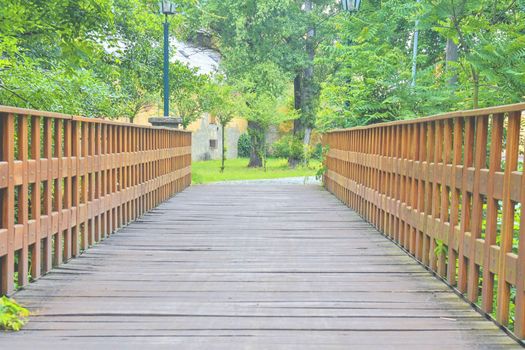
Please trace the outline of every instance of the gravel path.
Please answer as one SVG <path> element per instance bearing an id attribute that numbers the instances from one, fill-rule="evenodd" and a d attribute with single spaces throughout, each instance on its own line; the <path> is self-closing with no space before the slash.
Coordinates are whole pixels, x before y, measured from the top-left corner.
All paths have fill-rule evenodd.
<path id="1" fill-rule="evenodd" d="M 315 176 L 308 176 L 306 177 L 295 177 L 272 179 L 246 180 L 239 180 L 225 181 L 210 183 L 213 184 L 241 184 L 245 183 L 250 184 L 255 184 L 259 183 L 264 184 L 290 184 L 307 185 L 316 184 L 321 185 L 321 181 L 317 180 Z"/>

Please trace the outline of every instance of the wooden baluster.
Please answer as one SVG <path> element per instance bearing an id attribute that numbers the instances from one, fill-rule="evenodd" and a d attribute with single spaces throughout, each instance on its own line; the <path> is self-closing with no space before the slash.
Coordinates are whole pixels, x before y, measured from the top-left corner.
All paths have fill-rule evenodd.
<path id="1" fill-rule="evenodd" d="M 418 196 L 418 177 L 416 173 L 417 166 L 419 161 L 420 148 L 419 139 L 420 126 L 417 124 L 412 125 L 411 150 L 411 160 L 413 161 L 411 169 L 412 169 L 411 186 L 411 198 L 410 202 L 411 212 L 412 219 L 417 222 L 416 218 L 418 214 L 417 206 Z M 412 223 L 410 230 L 410 251 L 412 255 L 416 256 L 417 248 L 416 242 L 417 232 L 417 223 Z"/>
<path id="2" fill-rule="evenodd" d="M 81 190 L 79 182 L 80 177 L 80 173 L 79 169 L 80 165 L 80 141 L 79 126 L 77 121 L 73 120 L 71 122 L 71 162 L 72 168 L 70 174 L 71 178 L 70 182 L 71 186 L 71 210 L 70 208 L 71 218 L 75 220 L 75 224 L 71 225 L 71 253 L 72 257 L 77 257 L 80 251 L 79 248 L 80 219 L 81 219 L 79 206 L 80 202 Z"/>
<path id="3" fill-rule="evenodd" d="M 488 116 L 480 116 L 476 118 L 476 135 L 474 155 L 474 177 L 472 197 L 472 221 L 470 243 L 469 260 L 467 289 L 468 299 L 472 302 L 476 302 L 478 297 L 479 289 L 479 277 L 480 267 L 476 262 L 476 248 L 478 240 L 481 236 L 481 230 L 484 200 L 480 192 L 481 170 L 486 168 L 487 135 L 488 129 Z"/>
<path id="4" fill-rule="evenodd" d="M 509 319 L 510 289 L 510 285 L 507 281 L 507 272 L 510 268 L 507 264 L 507 253 L 512 252 L 513 244 L 515 203 L 511 200 L 511 192 L 519 190 L 511 185 L 512 177 L 512 173 L 517 170 L 519 146 L 521 112 L 513 112 L 509 114 L 508 120 L 507 137 L 505 156 L 505 166 L 502 207 L 503 215 L 499 256 L 498 283 L 497 310 L 496 317 L 497 321 L 503 325 L 508 325 Z"/>
<path id="5" fill-rule="evenodd" d="M 71 225 L 72 219 L 71 215 L 72 195 L 72 181 L 71 166 L 72 158 L 71 160 L 72 152 L 72 139 L 71 120 L 64 120 L 64 152 L 63 163 L 66 169 L 66 176 L 64 180 L 63 207 L 62 218 L 66 217 L 66 220 L 63 224 L 63 228 L 64 240 L 64 251 L 63 260 L 68 261 L 72 256 L 72 230 Z"/>
<path id="6" fill-rule="evenodd" d="M 490 143 L 490 156 L 487 189 L 487 207 L 486 228 L 483 252 L 483 273 L 482 296 L 482 302 L 481 307 L 485 312 L 490 313 L 493 311 L 494 294 L 494 274 L 491 270 L 490 253 L 491 255 L 492 247 L 496 245 L 497 231 L 498 201 L 494 196 L 495 181 L 495 173 L 501 171 L 502 148 L 503 142 L 504 114 L 497 114 L 492 117 L 492 123 Z"/>
<path id="7" fill-rule="evenodd" d="M 462 174 L 462 185 L 461 224 L 460 236 L 458 237 L 459 243 L 458 276 L 458 290 L 463 293 L 467 291 L 467 281 L 468 251 L 465 247 L 465 244 L 468 244 L 468 238 L 465 232 L 470 232 L 471 226 L 471 200 L 472 194 L 468 190 L 468 180 L 469 182 L 468 168 L 472 167 L 473 163 L 474 128 L 474 123 L 475 121 L 473 117 L 467 117 L 465 120 L 465 129 L 464 152 Z"/>
<path id="8" fill-rule="evenodd" d="M 10 295 L 14 290 L 14 267 L 15 261 L 14 257 L 15 237 L 15 197 L 14 168 L 15 154 L 14 149 L 15 129 L 15 116 L 12 114 L 2 114 L 0 117 L 0 123 L 2 123 L 1 131 L 2 153 L 2 160 L 6 162 L 8 166 L 7 183 L 7 187 L 2 190 L 0 201 L 2 212 L 2 224 L 3 228 L 7 229 L 6 236 L 7 234 L 7 251 L 2 259 L 1 290 L 2 294 Z"/>
<path id="9" fill-rule="evenodd" d="M 41 249 L 42 236 L 41 221 L 41 138 L 41 117 L 32 117 L 31 130 L 31 157 L 34 161 L 34 178 L 33 189 L 31 193 L 31 216 L 34 221 L 34 243 L 31 249 L 31 255 L 32 259 L 31 266 L 31 275 L 32 279 L 38 279 L 41 274 L 41 264 L 42 260 Z"/>
<path id="10" fill-rule="evenodd" d="M 450 285 L 456 285 L 457 279 L 457 270 L 459 246 L 459 242 L 462 236 L 458 236 L 456 232 L 461 232 L 458 226 L 459 220 L 459 207 L 461 182 L 457 182 L 458 175 L 462 174 L 458 168 L 462 161 L 463 137 L 463 118 L 457 118 L 454 120 L 453 133 L 453 157 L 452 161 L 451 196 L 450 225 L 449 231 L 448 254 L 448 264 L 447 277 Z"/>
<path id="11" fill-rule="evenodd" d="M 18 224 L 22 226 L 22 235 L 21 239 L 22 245 L 18 258 L 18 283 L 19 287 L 25 287 L 28 283 L 29 261 L 29 180 L 28 157 L 28 145 L 29 141 L 28 136 L 28 118 L 22 114 L 18 118 L 18 150 L 19 160 L 22 166 L 20 175 L 15 173 L 15 177 L 22 177 L 22 184 L 19 188 L 18 197 L 16 205 L 18 204 Z M 16 233 L 15 229 L 15 241 L 17 241 Z"/>
<path id="12" fill-rule="evenodd" d="M 62 168 L 63 160 L 62 156 L 63 152 L 63 125 L 62 120 L 57 118 L 54 125 L 54 134 L 55 144 L 53 166 L 53 171 L 55 174 L 55 168 L 54 164 L 56 159 L 57 166 L 56 169 L 56 175 L 54 182 L 54 204 L 53 213 L 54 221 L 53 227 L 57 227 L 56 232 L 53 228 L 54 244 L 53 262 L 56 267 L 61 264 L 63 260 L 63 245 L 62 241 L 63 237 L 62 223 L 63 189 L 63 172 Z"/>
<path id="13" fill-rule="evenodd" d="M 89 195 L 89 173 L 88 169 L 89 145 L 89 124 L 86 122 L 81 122 L 81 141 L 80 148 L 81 154 L 79 164 L 79 168 L 77 168 L 77 174 L 81 176 L 80 197 L 80 215 L 83 227 L 81 234 L 81 243 L 80 241 L 81 250 L 85 250 L 89 247 L 90 241 L 89 242 L 90 230 L 88 209 Z"/>
<path id="14" fill-rule="evenodd" d="M 43 155 L 45 159 L 47 168 L 46 179 L 44 185 L 43 198 L 44 212 L 46 219 L 46 231 L 45 233 L 46 237 L 44 243 L 43 266 L 43 273 L 47 273 L 52 269 L 53 261 L 53 212 L 53 190 L 54 186 L 53 171 L 53 120 L 50 118 L 44 118 L 44 135 L 43 142 L 44 146 Z"/>
<path id="15" fill-rule="evenodd" d="M 514 315 L 515 315 L 514 329 L 516 336 L 520 339 L 525 339 L 525 176 L 522 168 L 521 180 L 520 207 L 520 221 L 518 251 L 516 282 L 516 291 Z"/>
<path id="16" fill-rule="evenodd" d="M 437 271 L 438 260 L 442 261 L 445 259 L 442 252 L 439 252 L 437 248 L 437 242 L 440 238 L 439 232 L 436 229 L 436 221 L 440 216 L 440 201 L 441 199 L 440 186 L 438 174 L 439 165 L 442 161 L 443 125 L 440 120 L 432 123 L 434 130 L 434 137 L 431 141 L 433 144 L 433 155 L 431 159 L 430 173 L 432 184 L 432 190 L 431 213 L 429 223 L 430 251 L 430 267 L 433 271 Z"/>
<path id="17" fill-rule="evenodd" d="M 441 191 L 440 226 L 441 237 L 443 248 L 438 257 L 438 274 L 442 277 L 446 277 L 447 272 L 446 259 L 444 248 L 446 245 L 450 250 L 451 248 L 449 244 L 450 240 L 449 209 L 450 187 L 451 180 L 450 176 L 451 172 L 449 166 L 452 162 L 451 157 L 453 146 L 453 137 L 452 133 L 453 129 L 453 119 L 446 119 L 443 123 L 443 156 L 441 164 Z"/>

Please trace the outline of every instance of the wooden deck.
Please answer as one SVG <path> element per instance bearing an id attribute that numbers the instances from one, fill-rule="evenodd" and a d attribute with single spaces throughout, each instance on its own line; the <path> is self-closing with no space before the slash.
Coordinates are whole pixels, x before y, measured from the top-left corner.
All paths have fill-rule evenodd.
<path id="1" fill-rule="evenodd" d="M 34 315 L 24 331 L 16 334 L 0 334 L 1 349 L 120 349 L 125 348 L 208 349 L 509 349 L 520 347 L 493 324 L 486 320 L 402 251 L 327 192 L 314 185 L 268 184 L 255 183 L 195 186 L 183 192 L 71 262 L 60 267 L 15 295 L 18 300 L 30 307 Z"/>

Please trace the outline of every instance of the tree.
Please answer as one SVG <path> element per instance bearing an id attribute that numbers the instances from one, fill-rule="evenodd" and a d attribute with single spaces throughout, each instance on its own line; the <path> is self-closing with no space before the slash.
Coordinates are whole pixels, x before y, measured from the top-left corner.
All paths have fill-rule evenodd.
<path id="1" fill-rule="evenodd" d="M 5 104 L 96 117 L 126 117 L 132 120 L 143 107 L 158 98 L 160 92 L 162 53 L 162 18 L 158 12 L 158 2 L 153 0 L 34 0 L 30 1 L 6 0 L 0 7 L 0 104 Z M 170 16 L 175 31 L 181 22 L 181 16 Z M 180 3 L 189 3 L 193 0 L 181 0 Z"/>
<path id="2" fill-rule="evenodd" d="M 327 17 L 337 5 L 333 0 L 309 1 L 311 11 L 303 11 L 304 0 L 267 0 L 263 2 L 254 0 L 208 0 L 204 11 L 194 12 L 194 27 L 204 27 L 216 35 L 218 48 L 222 56 L 222 68 L 230 81 L 242 80 L 260 67 L 269 64 L 274 65 L 282 74 L 278 81 L 287 80 L 282 86 L 287 88 L 295 80 L 295 108 L 301 115 L 302 122 L 297 125 L 297 130 L 314 126 L 317 89 L 315 83 L 313 66 L 314 53 L 318 43 L 311 34 L 319 32 L 318 38 L 326 38 L 323 31 L 324 25 L 320 18 Z M 255 151 L 252 155 L 252 165 L 261 164 Z M 251 121 L 248 128 L 259 129 L 256 122 Z"/>
<path id="3" fill-rule="evenodd" d="M 296 113 L 289 111 L 286 107 L 287 98 L 290 97 L 286 90 L 289 80 L 286 74 L 275 64 L 271 62 L 264 62 L 255 65 L 252 70 L 248 71 L 243 75 L 234 80 L 235 87 L 243 94 L 246 105 L 244 116 L 248 121 L 249 130 L 248 131 L 251 138 L 252 151 L 250 157 L 249 167 L 264 167 L 267 153 L 266 138 L 269 127 L 287 120 L 291 120 L 297 117 Z"/>
<path id="4" fill-rule="evenodd" d="M 243 115 L 246 108 L 246 104 L 241 93 L 237 92 L 230 86 L 225 84 L 223 79 L 219 78 L 218 80 L 209 84 L 207 88 L 205 101 L 205 109 L 215 116 L 221 128 L 222 139 L 221 154 L 221 172 L 224 172 L 226 155 L 226 146 L 225 148 L 226 139 L 225 130 L 228 124 L 236 117 L 240 117 Z"/>
<path id="5" fill-rule="evenodd" d="M 317 65 L 326 67 L 327 73 L 322 82 L 319 113 L 316 125 L 323 130 L 341 127 L 348 127 L 410 117 L 440 113 L 445 111 L 517 102 L 525 96 L 524 64 L 525 44 L 523 12 L 518 10 L 520 2 L 508 1 L 472 1 L 422 0 L 419 6 L 416 1 L 387 0 L 379 2 L 371 1 L 364 2 L 359 13 L 344 17 L 335 18 L 331 23 L 338 32 L 338 39 L 331 43 L 322 45 L 317 59 L 324 62 Z M 416 18 L 420 18 L 420 48 L 418 58 L 418 79 L 415 88 L 410 85 L 410 70 L 412 51 L 413 24 Z"/>
<path id="6" fill-rule="evenodd" d="M 525 76 L 523 72 L 525 68 L 525 16 L 523 10 L 525 5 L 522 1 L 508 0 L 497 1 L 487 0 L 461 0 L 453 2 L 442 0 L 427 0 L 424 4 L 423 11 L 426 25 L 432 28 L 447 40 L 457 46 L 458 62 L 450 61 L 450 66 L 458 68 L 460 85 L 456 93 L 462 100 L 462 106 L 476 108 L 481 105 L 500 104 L 506 102 L 515 102 L 521 100 L 525 92 Z"/>
<path id="7" fill-rule="evenodd" d="M 252 155 L 250 159 L 250 167 L 262 167 L 266 170 L 267 153 L 268 153 L 266 138 L 270 126 L 279 124 L 284 121 L 293 120 L 299 116 L 292 110 L 287 110 L 282 98 L 277 98 L 268 93 L 252 93 L 246 95 L 247 107 L 246 118 L 253 124 L 249 131 L 252 142 Z"/>
<path id="8" fill-rule="evenodd" d="M 204 112 L 205 97 L 204 90 L 210 77 L 200 74 L 196 68 L 191 68 L 179 62 L 170 63 L 170 98 L 174 105 L 177 116 L 181 118 L 184 130 L 192 123 L 201 117 Z"/>

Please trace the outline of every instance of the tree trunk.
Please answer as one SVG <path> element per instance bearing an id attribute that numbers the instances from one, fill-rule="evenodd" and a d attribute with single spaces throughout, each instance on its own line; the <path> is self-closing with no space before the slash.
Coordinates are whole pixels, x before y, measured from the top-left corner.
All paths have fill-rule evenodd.
<path id="1" fill-rule="evenodd" d="M 224 172 L 225 166 L 226 149 L 225 146 L 225 126 L 221 125 L 222 142 L 222 146 L 221 155 L 222 153 L 221 162 L 221 172 Z"/>
<path id="2" fill-rule="evenodd" d="M 446 66 L 447 70 L 450 70 L 454 68 L 450 67 L 450 62 L 456 62 L 458 59 L 458 48 L 454 41 L 450 39 L 447 39 L 446 48 Z M 454 87 L 457 85 L 458 79 L 458 78 L 457 74 L 453 74 L 455 75 L 452 75 L 448 82 L 450 86 Z"/>
<path id="3" fill-rule="evenodd" d="M 307 33 L 305 45 L 308 58 L 308 62 L 302 73 L 297 75 L 294 81 L 294 87 L 295 107 L 300 113 L 300 118 L 294 121 L 294 129 L 293 133 L 295 138 L 301 139 L 306 148 L 310 141 L 310 132 L 305 132 L 307 128 L 311 128 L 315 120 L 315 105 L 314 69 L 315 49 L 315 30 L 313 26 L 310 26 Z M 313 0 L 305 0 L 303 7 L 306 13 L 313 11 Z M 288 161 L 290 167 L 295 167 L 300 163 L 301 159 L 291 155 Z"/>
<path id="4" fill-rule="evenodd" d="M 248 130 L 251 140 L 251 144 L 250 161 L 247 167 L 263 167 L 263 161 L 262 157 L 264 150 L 265 144 L 265 134 L 263 128 L 257 123 L 249 120 L 248 125 Z"/>
<path id="5" fill-rule="evenodd" d="M 302 77 L 299 72 L 294 79 L 294 107 L 300 114 L 302 104 L 301 100 L 302 94 L 302 85 L 301 83 Z M 302 138 L 301 135 L 303 128 L 301 117 L 293 121 L 293 134 L 294 138 Z M 300 159 L 299 159 L 292 154 L 290 154 L 288 159 L 288 163 L 289 167 L 294 168 L 300 163 Z"/>
<path id="6" fill-rule="evenodd" d="M 471 67 L 472 72 L 473 88 L 473 108 L 476 109 L 479 107 L 479 75 L 475 68 Z"/>

